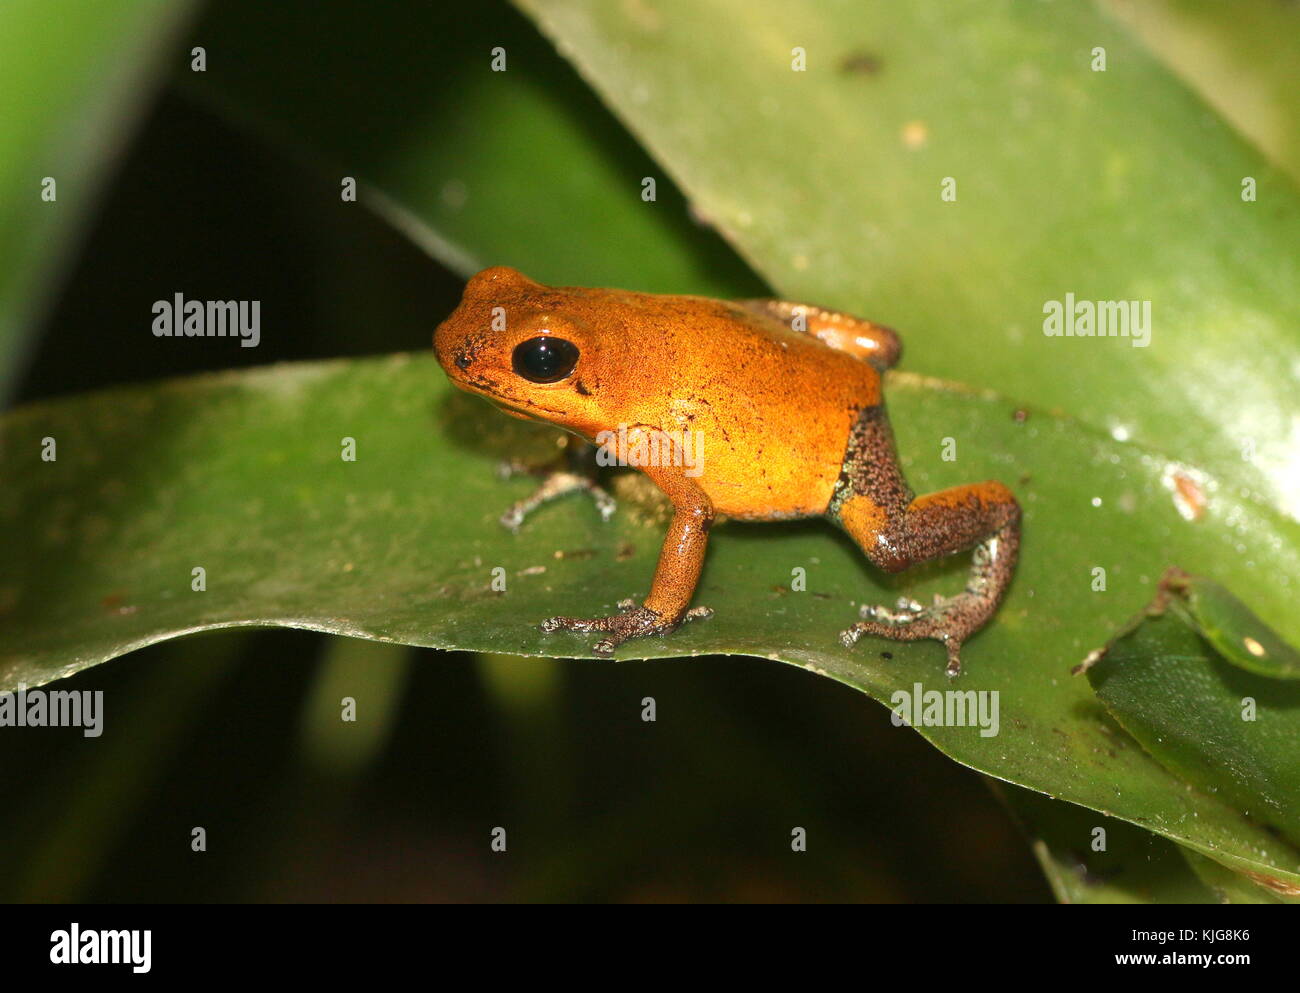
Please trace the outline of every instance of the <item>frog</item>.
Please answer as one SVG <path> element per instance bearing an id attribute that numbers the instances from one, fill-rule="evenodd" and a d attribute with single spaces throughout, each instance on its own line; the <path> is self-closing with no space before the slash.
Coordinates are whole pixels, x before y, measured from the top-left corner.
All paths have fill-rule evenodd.
<path id="1" fill-rule="evenodd" d="M 925 605 L 903 596 L 892 606 L 866 604 L 839 638 L 850 649 L 865 635 L 898 641 L 935 640 L 945 647 L 947 675 L 960 675 L 962 645 L 997 612 L 1015 573 L 1021 534 L 1021 508 L 1012 491 L 998 480 L 965 484 L 917 496 L 904 478 L 883 397 L 884 374 L 901 358 L 901 340 L 891 328 L 841 311 L 778 299 L 719 300 L 706 297 L 540 284 L 509 266 L 493 266 L 469 278 L 458 306 L 434 331 L 434 355 L 453 385 L 487 399 L 509 416 L 556 426 L 602 455 L 604 464 L 632 465 L 654 483 L 671 504 L 671 516 L 648 593 L 643 600 L 621 599 L 616 615 L 596 617 L 553 616 L 541 622 L 541 631 L 601 635 L 591 651 L 606 658 L 629 639 L 670 634 L 686 623 L 711 617 L 711 609 L 693 604 L 715 518 L 756 523 L 822 518 L 845 532 L 873 566 L 891 574 L 958 553 L 972 552 L 965 589 Z M 529 512 L 565 493 L 585 489 L 597 498 L 603 518 L 612 513 L 612 498 L 571 464 L 547 478 L 537 492 L 506 513 L 504 523 L 516 529 Z"/>

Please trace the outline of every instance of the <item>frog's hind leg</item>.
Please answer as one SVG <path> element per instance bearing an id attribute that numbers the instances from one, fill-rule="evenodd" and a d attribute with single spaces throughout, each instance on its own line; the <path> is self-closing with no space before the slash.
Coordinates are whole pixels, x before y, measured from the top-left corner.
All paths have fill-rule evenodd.
<path id="1" fill-rule="evenodd" d="M 983 627 L 998 608 L 1014 572 L 1019 543 L 1019 508 L 1009 490 L 994 481 L 949 489 L 917 499 L 899 519 L 880 529 L 868 520 L 851 522 L 853 511 L 841 522 L 876 565 L 889 571 L 901 571 L 909 566 L 974 547 L 972 569 L 963 592 L 951 598 L 937 598 L 931 607 L 903 598 L 894 610 L 880 606 L 864 606 L 861 619 L 841 635 L 846 645 L 852 645 L 865 633 L 896 640 L 936 639 L 946 646 L 948 675 L 959 675 L 961 645 L 974 633 Z"/>
<path id="2" fill-rule="evenodd" d="M 964 591 L 952 598 L 938 598 L 931 607 L 903 598 L 894 610 L 877 606 L 863 607 L 862 619 L 841 635 L 846 644 L 852 645 L 865 633 L 896 640 L 936 639 L 946 645 L 949 676 L 960 673 L 960 649 L 965 640 L 984 625 L 999 606 L 1014 572 L 1019 545 L 1020 507 L 1007 487 L 993 481 L 956 487 L 915 498 L 897 466 L 892 436 L 883 408 L 864 409 L 851 436 L 843 472 L 831 504 L 831 514 L 877 566 L 890 573 L 974 547 L 972 569 Z"/>
<path id="3" fill-rule="evenodd" d="M 881 370 L 892 368 L 896 364 L 901 353 L 901 342 L 896 332 L 885 326 L 845 313 L 810 304 L 804 304 L 776 299 L 751 299 L 738 301 L 739 305 L 752 312 L 761 314 L 818 339 L 830 347 L 871 363 Z"/>

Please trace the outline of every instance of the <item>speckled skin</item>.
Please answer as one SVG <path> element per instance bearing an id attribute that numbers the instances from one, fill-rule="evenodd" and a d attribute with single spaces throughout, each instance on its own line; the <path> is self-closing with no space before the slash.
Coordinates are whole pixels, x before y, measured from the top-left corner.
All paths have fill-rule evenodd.
<path id="1" fill-rule="evenodd" d="M 693 478 L 680 464 L 639 467 L 667 494 L 675 509 L 649 596 L 643 605 L 620 603 L 623 613 L 603 619 L 550 618 L 542 629 L 606 632 L 594 650 L 606 655 L 627 638 L 667 633 L 691 618 L 709 615 L 707 608 L 690 608 L 715 512 L 752 522 L 826 516 L 844 528 L 877 566 L 892 571 L 980 544 L 967 591 L 930 609 L 906 602 L 900 614 L 875 608 L 843 636 L 850 644 L 865 632 L 896 639 L 934 638 L 947 644 L 950 674 L 959 671 L 959 644 L 992 615 L 1012 575 L 1018 541 L 1019 509 L 1009 491 L 996 482 L 962 487 L 914 500 L 899 470 L 882 402 L 880 374 L 898 359 L 899 341 L 891 330 L 838 312 L 773 300 L 736 302 L 601 289 L 545 287 L 506 267 L 493 267 L 470 279 L 460 305 L 434 332 L 435 355 L 457 387 L 488 397 L 513 416 L 552 423 L 592 442 L 600 432 L 624 429 L 629 445 L 662 432 L 704 437 L 702 472 Z M 521 341 L 551 335 L 573 342 L 581 355 L 572 373 L 555 383 L 534 383 L 514 372 L 512 354 Z"/>

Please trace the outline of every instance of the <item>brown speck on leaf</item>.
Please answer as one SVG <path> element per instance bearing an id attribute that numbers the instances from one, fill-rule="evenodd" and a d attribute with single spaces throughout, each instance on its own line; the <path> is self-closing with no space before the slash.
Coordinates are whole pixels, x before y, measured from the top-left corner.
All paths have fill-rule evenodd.
<path id="1" fill-rule="evenodd" d="M 616 554 L 616 561 L 625 561 L 635 555 L 635 546 L 630 542 L 626 542 L 621 545 Z"/>
<path id="2" fill-rule="evenodd" d="M 118 592 L 114 592 L 107 595 L 101 599 L 101 605 L 107 612 L 121 616 L 128 616 L 137 612 L 138 606 L 124 603 L 125 595 Z"/>
<path id="3" fill-rule="evenodd" d="M 773 592 L 780 595 L 784 595 L 787 593 L 787 589 L 783 586 L 777 585 L 773 585 L 771 588 Z"/>
<path id="4" fill-rule="evenodd" d="M 841 60 L 839 68 L 842 73 L 852 75 L 873 76 L 878 74 L 884 66 L 881 59 L 873 53 L 863 50 L 858 50 L 847 55 Z"/>
<path id="5" fill-rule="evenodd" d="M 893 654 L 888 651 L 883 651 L 879 653 L 881 658 L 887 660 L 893 660 Z"/>
<path id="6" fill-rule="evenodd" d="M 1029 412 L 1022 408 L 1018 408 L 1013 411 L 1013 418 L 1014 422 L 1019 424 L 1024 423 L 1029 419 Z"/>
<path id="7" fill-rule="evenodd" d="M 558 560 L 564 560 L 568 559 L 579 560 L 586 559 L 594 557 L 597 553 L 595 549 L 587 548 L 569 551 L 563 550 L 557 550 L 553 553 L 553 557 Z"/>

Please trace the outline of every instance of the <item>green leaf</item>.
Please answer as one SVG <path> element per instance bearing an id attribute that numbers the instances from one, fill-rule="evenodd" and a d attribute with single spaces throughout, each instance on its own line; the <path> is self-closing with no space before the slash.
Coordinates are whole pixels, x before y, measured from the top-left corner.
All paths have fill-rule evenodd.
<path id="1" fill-rule="evenodd" d="M 1300 180 L 1300 89 L 1296 85 L 1296 42 L 1300 35 L 1300 5 L 1276 0 L 1146 0 L 1101 0 L 1103 9 L 1132 29 L 1142 41 L 1219 113 L 1296 180 Z"/>
<path id="2" fill-rule="evenodd" d="M 1009 785 L 1000 785 L 995 789 L 1021 823 L 1058 901 L 1065 904 L 1202 904 L 1216 902 L 1215 892 L 1190 868 L 1176 844 L 1134 826 L 1067 803 Z M 1235 875 L 1208 858 L 1187 854 L 1219 869 L 1225 877 Z"/>
<path id="3" fill-rule="evenodd" d="M 95 203 L 106 168 L 125 144 L 125 136 L 149 91 L 166 43 L 174 37 L 191 4 L 186 0 L 109 0 L 70 8 L 43 0 L 6 0 L 0 7 L 0 186 L 0 404 L 10 395 L 33 327 L 56 278 L 58 266 L 75 243 L 78 230 Z M 55 201 L 41 199 L 45 178 L 55 179 Z"/>
<path id="4" fill-rule="evenodd" d="M 763 287 L 714 233 L 689 217 L 683 198 L 527 21 L 505 5 L 394 4 L 379 18 L 367 4 L 321 5 L 313 0 L 281 0 L 275 4 L 214 5 L 197 33 L 222 55 L 201 78 L 183 80 L 190 92 L 221 109 L 230 121 L 255 130 L 277 146 L 295 150 L 312 168 L 364 181 L 362 199 L 450 267 L 466 276 L 491 264 L 513 264 L 538 279 L 561 284 L 624 285 L 651 291 L 730 296 L 761 294 Z M 656 201 L 642 200 L 642 180 L 659 177 Z M 505 71 L 493 71 L 494 50 L 504 51 Z"/>
<path id="5" fill-rule="evenodd" d="M 1300 765 L 1295 759 L 1296 742 L 1300 740 L 1300 685 L 1247 673 L 1226 663 L 1180 621 L 1167 615 L 1149 619 L 1111 645 L 1106 655 L 1088 670 L 1088 678 L 1109 712 L 1161 763 L 1194 787 L 1225 799 L 1271 834 L 1300 843 Z"/>
<path id="6" fill-rule="evenodd" d="M 701 5 L 678 0 L 650 6 L 578 0 L 519 0 L 694 202 L 781 295 L 849 310 L 903 330 L 906 368 L 1000 391 L 1045 409 L 1057 409 L 1216 474 L 1226 485 L 1253 488 L 1292 516 L 1300 516 L 1300 422 L 1293 417 L 1300 302 L 1300 198 L 1294 185 L 1214 115 L 1125 30 L 1087 3 L 1020 3 L 1004 0 L 864 4 L 853 0 L 741 0 Z M 1148 348 L 1133 338 L 1045 336 L 1044 307 L 1070 293 L 1076 301 L 1150 301 L 1153 331 Z M 1243 177 L 1258 181 L 1258 201 L 1242 201 Z M 946 177 L 957 181 L 955 203 L 939 196 Z M 1092 71 L 1094 47 L 1106 49 L 1106 71 Z M 806 58 L 806 71 L 793 71 L 798 48 Z"/>
<path id="7" fill-rule="evenodd" d="M 1158 612 L 1168 606 L 1185 623 L 1209 642 L 1224 659 L 1248 671 L 1275 678 L 1300 679 L 1300 653 L 1284 641 L 1242 602 L 1219 584 L 1205 577 L 1191 576 L 1173 567 L 1162 578 L 1156 603 L 1147 609 L 1151 612 Z"/>
<path id="8" fill-rule="evenodd" d="M 1254 882 L 1245 876 L 1228 869 L 1221 864 L 1185 848 L 1180 848 L 1181 854 L 1200 880 L 1214 895 L 1219 903 L 1272 904 L 1287 902 L 1296 902 L 1300 894 L 1284 896 Z"/>
<path id="9" fill-rule="evenodd" d="M 229 626 L 281 625 L 418 645 L 545 656 L 588 654 L 591 638 L 538 632 L 535 624 L 548 614 L 609 612 L 620 598 L 646 591 L 664 532 L 665 507 L 643 475 L 614 476 L 622 508 L 610 524 L 577 498 L 544 509 L 514 536 L 496 523 L 500 510 L 529 490 L 530 481 L 496 479 L 496 460 L 551 450 L 554 433 L 507 418 L 476 398 L 453 392 L 429 356 L 285 366 L 128 388 L 26 407 L 0 420 L 0 518 L 7 554 L 0 562 L 0 689 L 39 685 L 149 643 L 189 632 Z M 1298 571 L 1294 540 L 1263 542 L 1251 558 L 1230 554 L 1237 542 L 1296 527 L 1207 477 L 1207 510 L 1201 521 L 1185 520 L 1164 484 L 1167 461 L 1073 423 L 1004 400 L 909 375 L 891 375 L 887 388 L 906 471 L 919 492 L 987 477 L 1011 480 L 1025 507 L 1025 546 L 1014 588 L 996 619 L 966 646 L 960 691 L 999 691 L 1000 732 L 987 738 L 974 726 L 917 729 L 951 757 L 991 775 L 1132 821 L 1236 868 L 1300 883 L 1300 852 L 1240 814 L 1224 796 L 1192 791 L 1116 727 L 1070 667 L 1141 605 L 1172 554 L 1194 570 L 1217 564 L 1231 581 L 1263 590 L 1256 609 L 1282 631 L 1295 624 L 1287 590 L 1266 580 Z M 630 642 L 620 658 L 736 653 L 786 661 L 847 683 L 886 703 L 899 691 L 946 689 L 941 646 L 866 640 L 850 651 L 837 640 L 862 603 L 951 591 L 965 580 L 965 557 L 892 578 L 876 573 L 844 535 L 819 522 L 760 525 L 717 525 L 697 600 L 717 613 L 666 638 Z M 941 458 L 948 436 L 960 437 L 960 462 Z M 808 593 L 790 590 L 793 568 L 807 569 Z M 1091 590 L 1098 565 L 1109 571 L 1107 592 Z M 492 591 L 493 569 L 503 569 L 508 592 Z M 42 460 L 46 437 L 57 440 L 57 461 Z M 345 438 L 356 439 L 356 462 L 341 458 Z M 196 568 L 204 569 L 205 590 L 194 590 Z"/>

